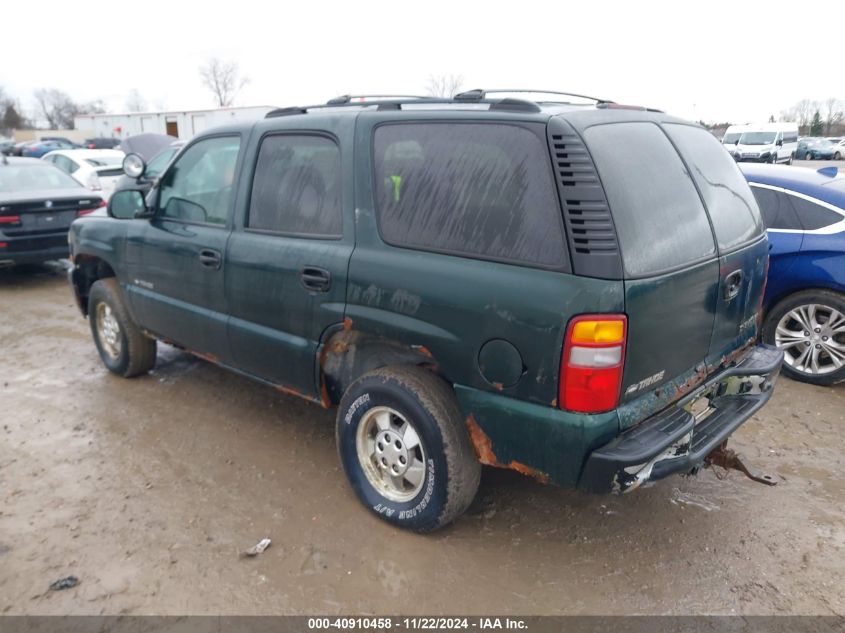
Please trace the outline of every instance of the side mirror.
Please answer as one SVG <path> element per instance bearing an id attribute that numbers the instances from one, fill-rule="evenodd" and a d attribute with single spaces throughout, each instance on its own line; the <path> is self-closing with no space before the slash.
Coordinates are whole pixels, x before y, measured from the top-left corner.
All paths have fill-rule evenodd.
<path id="1" fill-rule="evenodd" d="M 776 141 L 776 145 L 780 147 L 784 146 L 783 145 L 783 141 L 784 140 L 780 139 Z"/>
<path id="2" fill-rule="evenodd" d="M 738 145 L 739 143 L 739 138 L 737 138 L 734 142 L 735 145 Z"/>
<path id="3" fill-rule="evenodd" d="M 146 163 L 140 155 L 133 153 L 126 155 L 122 164 L 124 173 L 128 176 L 135 179 L 142 177 L 146 169 Z"/>
<path id="4" fill-rule="evenodd" d="M 131 219 L 136 218 L 151 217 L 151 213 L 146 206 L 143 191 L 127 189 L 116 192 L 110 198 L 107 209 L 108 215 L 117 219 Z"/>

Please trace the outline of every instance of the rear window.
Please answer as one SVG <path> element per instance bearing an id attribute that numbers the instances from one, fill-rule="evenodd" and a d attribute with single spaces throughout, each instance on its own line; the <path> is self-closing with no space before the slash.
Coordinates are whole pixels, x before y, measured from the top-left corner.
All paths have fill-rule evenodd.
<path id="1" fill-rule="evenodd" d="M 606 192 L 622 251 L 623 265 L 628 276 L 647 276 L 715 255 L 713 236 L 701 199 L 683 163 L 665 134 L 655 124 L 644 122 L 602 124 L 587 129 L 584 135 Z M 714 137 L 718 150 L 727 156 Z"/>
<path id="2" fill-rule="evenodd" d="M 261 143 L 254 178 L 247 227 L 255 229 L 301 236 L 340 237 L 342 223 L 340 194 L 341 190 L 340 150 L 333 140 L 319 136 L 277 135 L 265 138 Z"/>
<path id="3" fill-rule="evenodd" d="M 386 242 L 396 246 L 560 269 L 566 265 L 567 255 L 564 249 L 562 219 L 543 125 L 537 132 L 518 125 L 480 123 L 415 123 L 382 125 L 376 129 L 374 139 L 375 192 L 381 235 Z"/>
<path id="4" fill-rule="evenodd" d="M 760 237 L 764 230 L 758 206 L 746 180 L 734 161 L 724 150 L 710 133 L 701 128 L 679 124 L 666 124 L 665 128 L 689 166 L 693 177 L 700 190 L 713 224 L 719 248 L 724 253 Z"/>

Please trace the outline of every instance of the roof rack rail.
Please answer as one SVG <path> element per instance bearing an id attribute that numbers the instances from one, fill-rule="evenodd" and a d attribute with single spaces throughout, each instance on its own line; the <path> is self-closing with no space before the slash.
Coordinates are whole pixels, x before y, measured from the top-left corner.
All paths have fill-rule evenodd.
<path id="1" fill-rule="evenodd" d="M 546 90 L 524 89 L 474 89 L 454 95 L 455 101 L 479 101 L 485 99 L 489 93 L 531 93 L 556 95 L 574 97 L 591 100 L 600 103 L 613 103 L 613 101 L 576 93 Z"/>
<path id="2" fill-rule="evenodd" d="M 381 99 L 396 100 L 415 99 L 426 100 L 437 99 L 437 97 L 416 95 L 373 94 L 369 95 L 347 95 L 349 94 L 336 97 L 329 100 L 326 105 L 339 105 L 352 103 L 354 99 L 364 103 L 366 99 L 374 100 Z"/>

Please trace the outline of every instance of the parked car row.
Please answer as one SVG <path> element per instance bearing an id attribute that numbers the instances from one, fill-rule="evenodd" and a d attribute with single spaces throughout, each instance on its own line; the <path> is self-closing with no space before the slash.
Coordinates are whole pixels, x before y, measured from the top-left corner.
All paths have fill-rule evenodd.
<path id="1" fill-rule="evenodd" d="M 120 145 L 122 139 L 112 138 L 93 138 L 85 139 L 82 144 L 76 143 L 65 137 L 49 136 L 43 136 L 38 139 L 16 142 L 10 140 L 0 141 L 0 152 L 8 156 L 21 156 L 38 158 L 51 151 L 57 150 L 80 149 L 114 149 Z"/>
<path id="2" fill-rule="evenodd" d="M 791 164 L 793 159 L 802 160 L 840 160 L 845 154 L 845 139 L 834 137 L 825 138 L 817 137 L 799 137 L 796 123 L 781 122 L 775 123 L 735 125 L 728 127 L 722 138 L 722 143 L 737 162 L 754 162 Z"/>

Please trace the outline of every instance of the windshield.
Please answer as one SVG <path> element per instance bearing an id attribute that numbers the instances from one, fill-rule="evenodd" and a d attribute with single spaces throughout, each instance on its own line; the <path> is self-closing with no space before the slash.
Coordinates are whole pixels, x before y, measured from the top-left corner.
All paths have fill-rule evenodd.
<path id="1" fill-rule="evenodd" d="M 178 150 L 178 148 L 168 148 L 160 153 L 151 160 L 145 171 L 145 177 L 150 178 L 154 178 L 158 176 L 167 165 Z"/>
<path id="2" fill-rule="evenodd" d="M 0 167 L 0 192 L 4 193 L 74 188 L 81 187 L 73 178 L 56 168 L 45 163 L 41 165 L 8 165 Z"/>
<path id="3" fill-rule="evenodd" d="M 740 144 L 749 145 L 768 145 L 774 143 L 776 135 L 774 132 L 744 132 L 740 139 Z"/>
<path id="4" fill-rule="evenodd" d="M 85 159 L 87 163 L 95 167 L 108 166 L 114 166 L 121 165 L 123 161 L 123 156 L 99 156 Z"/>
<path id="5" fill-rule="evenodd" d="M 833 146 L 831 142 L 825 139 L 814 139 L 807 142 L 814 147 L 828 147 Z"/>
<path id="6" fill-rule="evenodd" d="M 741 133 L 733 132 L 735 133 L 729 133 L 725 134 L 722 140 L 722 144 L 733 144 L 737 143 L 741 136 Z"/>

